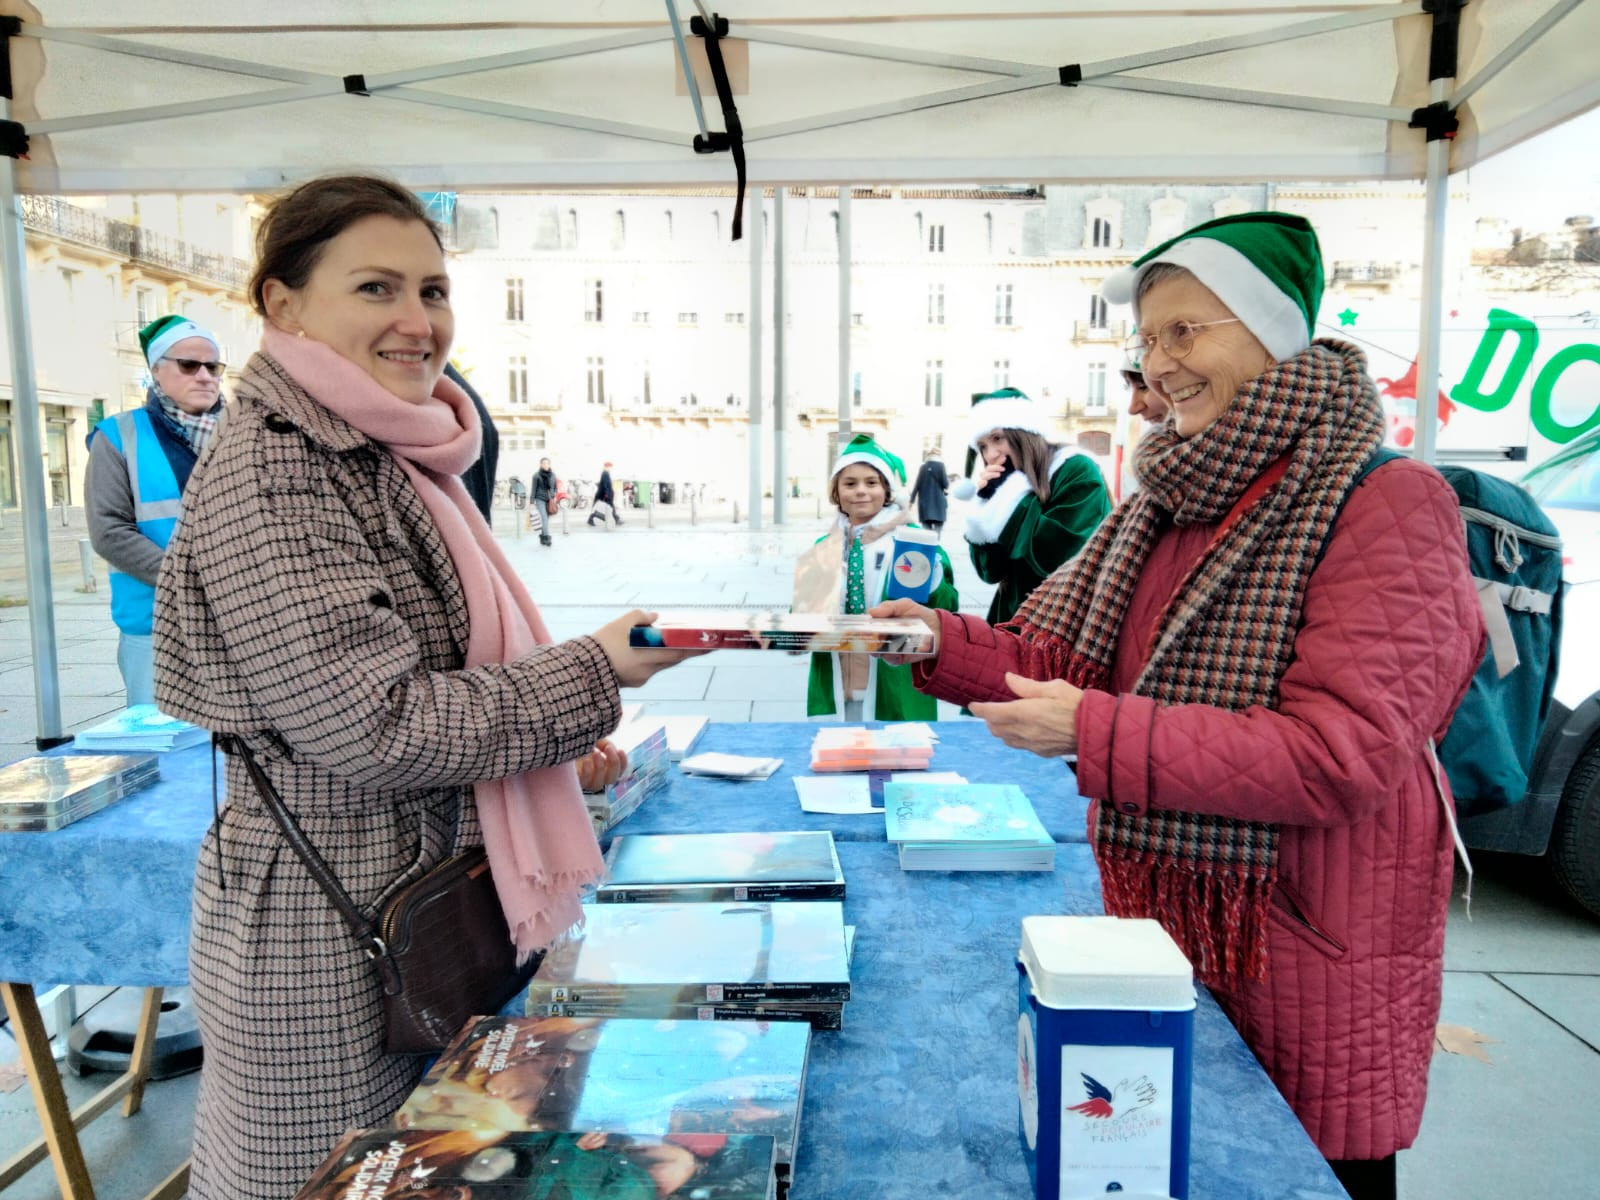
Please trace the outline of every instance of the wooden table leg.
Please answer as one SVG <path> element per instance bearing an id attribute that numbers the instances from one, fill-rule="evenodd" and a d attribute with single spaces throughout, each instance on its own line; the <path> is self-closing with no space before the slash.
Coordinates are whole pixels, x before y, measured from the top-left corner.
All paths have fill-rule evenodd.
<path id="1" fill-rule="evenodd" d="M 94 1192 L 62 1085 L 31 985 L 0 982 L 0 999 L 16 1033 L 20 1055 L 44 1132 L 44 1139 L 63 1200 L 94 1200 Z M 0 1174 L 0 1188 L 14 1181 Z"/>
<path id="2" fill-rule="evenodd" d="M 159 987 L 145 988 L 137 1031 L 131 1052 L 127 1075 L 131 1077 L 129 1089 L 123 1101 L 122 1115 L 126 1118 L 139 1111 L 156 1038 L 163 997 L 163 989 Z"/>

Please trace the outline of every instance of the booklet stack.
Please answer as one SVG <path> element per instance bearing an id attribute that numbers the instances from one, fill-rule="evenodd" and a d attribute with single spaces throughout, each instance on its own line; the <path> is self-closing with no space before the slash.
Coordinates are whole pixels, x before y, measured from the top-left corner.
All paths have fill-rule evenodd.
<path id="1" fill-rule="evenodd" d="M 205 742 L 210 736 L 207 730 L 164 714 L 154 704 L 142 704 L 128 707 L 104 721 L 74 735 L 75 748 L 82 750 L 163 753 Z"/>
<path id="2" fill-rule="evenodd" d="M 666 783 L 670 766 L 666 730 L 656 727 L 627 727 L 628 737 L 621 740 L 614 734 L 613 739 L 628 756 L 628 765 L 622 777 L 599 792 L 584 792 L 584 800 L 598 837 L 636 810 L 645 798 Z"/>
<path id="3" fill-rule="evenodd" d="M 782 766 L 782 759 L 775 757 L 749 756 L 736 755 L 719 752 L 708 752 L 686 757 L 680 763 L 680 769 L 689 774 L 703 775 L 734 780 L 763 780 L 768 778 Z"/>
<path id="4" fill-rule="evenodd" d="M 92 814 L 160 779 L 159 760 L 153 755 L 95 755 L 33 756 L 0 768 L 0 832 L 53 831 Z"/>
<path id="5" fill-rule="evenodd" d="M 890 783 L 885 786 L 886 838 L 899 847 L 900 866 L 907 870 L 1053 871 L 1056 847 L 1025 794 L 1014 785 Z"/>
<path id="6" fill-rule="evenodd" d="M 846 885 L 831 832 L 825 831 L 753 832 L 672 835 L 624 834 L 614 839 L 606 855 L 607 881 L 596 889 L 593 899 L 596 903 L 773 901 L 843 899 Z"/>
<path id="7" fill-rule="evenodd" d="M 825 727 L 815 735 L 812 745 L 810 769 L 816 772 L 926 769 L 931 762 L 937 738 L 930 726 L 922 723 L 906 723 L 875 729 L 859 727 Z"/>
<path id="8" fill-rule="evenodd" d="M 773 1200 L 774 1143 L 772 1137 L 740 1134 L 671 1134 L 661 1137 L 590 1132 L 437 1130 L 388 1128 L 352 1131 L 346 1134 L 293 1200 L 630 1200 Z"/>
<path id="9" fill-rule="evenodd" d="M 485 1017 L 470 1022 L 432 1066 L 394 1118 L 399 1128 L 492 1131 L 544 1130 L 674 1139 L 678 1135 L 753 1135 L 770 1137 L 774 1144 L 773 1178 L 779 1197 L 791 1186 L 812 1031 L 803 1022 L 738 1022 L 659 1021 L 618 1018 L 531 1018 Z"/>
<path id="10" fill-rule="evenodd" d="M 528 1013 L 537 1016 L 601 1017 L 610 1016 L 694 1020 L 805 1020 L 817 1029 L 839 1029 L 850 986 L 842 906 L 837 900 L 796 902 L 584 904 L 584 932 L 547 953 L 528 986 Z"/>
<path id="11" fill-rule="evenodd" d="M 610 739 L 620 745 L 639 741 L 653 727 L 660 727 L 665 730 L 669 755 L 672 762 L 679 762 L 695 749 L 710 720 L 704 715 L 669 715 L 640 717 L 622 723 Z"/>

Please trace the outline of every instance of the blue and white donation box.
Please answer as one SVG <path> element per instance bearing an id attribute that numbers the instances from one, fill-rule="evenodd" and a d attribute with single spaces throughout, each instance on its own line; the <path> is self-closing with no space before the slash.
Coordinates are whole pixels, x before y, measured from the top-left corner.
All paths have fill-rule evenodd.
<path id="1" fill-rule="evenodd" d="M 1072 1200 L 1111 1193 L 1187 1200 L 1195 995 L 1191 965 L 1169 935 L 1153 920 L 1106 917 L 1034 916 L 1023 919 L 1020 953 L 1017 1060 L 1021 1144 L 1037 1200 Z"/>

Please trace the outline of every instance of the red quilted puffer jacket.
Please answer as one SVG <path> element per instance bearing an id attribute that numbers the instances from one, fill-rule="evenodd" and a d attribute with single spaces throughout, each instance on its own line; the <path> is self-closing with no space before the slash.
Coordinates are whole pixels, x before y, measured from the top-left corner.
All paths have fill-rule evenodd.
<path id="1" fill-rule="evenodd" d="M 1281 681 L 1278 708 L 1234 712 L 1201 705 L 1163 706 L 1128 692 L 1137 676 L 1146 632 L 1209 540 L 1213 527 L 1167 529 L 1146 565 L 1123 627 L 1109 692 L 1086 692 L 1076 715 L 1079 790 L 1132 814 L 1150 807 L 1270 821 L 1281 825 L 1280 873 L 1269 937 L 1268 980 L 1216 996 L 1327 1158 L 1376 1159 L 1411 1145 L 1419 1128 L 1441 992 L 1444 927 L 1452 875 L 1451 832 L 1430 763 L 1428 738 L 1440 739 L 1484 651 L 1485 632 L 1469 572 L 1457 500 L 1437 471 L 1398 459 L 1372 472 L 1352 493 L 1308 587 L 1293 659 Z M 943 612 L 940 655 L 915 673 L 923 690 L 953 702 L 1012 698 L 1003 677 L 1020 662 L 1017 638 L 972 618 Z"/>

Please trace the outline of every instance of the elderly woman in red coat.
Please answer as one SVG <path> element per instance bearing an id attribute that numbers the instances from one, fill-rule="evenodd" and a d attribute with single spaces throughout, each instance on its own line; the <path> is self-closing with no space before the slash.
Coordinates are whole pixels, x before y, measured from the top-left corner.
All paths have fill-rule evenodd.
<path id="1" fill-rule="evenodd" d="M 916 668 L 920 688 L 973 709 L 1005 742 L 1046 755 L 1076 755 L 1079 790 L 1091 799 L 1090 830 L 1108 913 L 1157 918 L 1176 939 L 1354 1196 L 1394 1195 L 1394 1153 L 1412 1143 L 1420 1123 L 1441 988 L 1444 926 L 1452 876 L 1452 802 L 1433 753 L 1482 655 L 1484 636 L 1454 494 L 1434 469 L 1400 458 L 1366 472 L 1385 422 L 1361 351 L 1342 342 L 1310 340 L 1322 288 L 1321 258 L 1311 226 L 1294 216 L 1256 212 L 1209 221 L 1151 251 L 1107 284 L 1108 299 L 1134 304 L 1146 378 L 1172 409 L 1168 423 L 1139 444 L 1137 496 L 1115 511 L 1078 558 L 1049 577 L 1005 627 L 892 601 L 874 613 L 922 616 L 940 635 L 939 654 Z"/>

